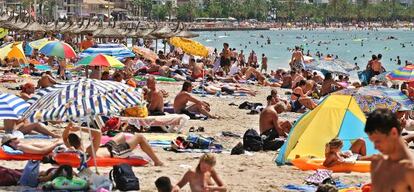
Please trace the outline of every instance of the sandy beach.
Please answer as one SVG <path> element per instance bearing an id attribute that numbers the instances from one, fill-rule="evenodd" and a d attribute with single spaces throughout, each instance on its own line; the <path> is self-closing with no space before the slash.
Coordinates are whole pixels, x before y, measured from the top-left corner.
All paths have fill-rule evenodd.
<path id="1" fill-rule="evenodd" d="M 249 111 L 240 109 L 236 106 L 228 106 L 233 102 L 238 105 L 245 101 L 260 102 L 264 104 L 266 97 L 270 92 L 270 88 L 266 87 L 250 86 L 248 87 L 259 92 L 257 96 L 231 97 L 221 97 L 211 96 L 201 98 L 212 105 L 212 112 L 222 118 L 215 120 L 210 119 L 205 121 L 197 120 L 190 120 L 185 127 L 184 134 L 188 133 L 188 129 L 192 126 L 196 127 L 201 126 L 205 128 L 205 132 L 201 135 L 214 137 L 219 143 L 224 145 L 226 151 L 221 154 L 217 154 L 217 161 L 216 169 L 228 187 L 230 191 L 287 191 L 282 187 L 288 184 L 293 184 L 300 185 L 311 172 L 307 172 L 301 171 L 292 166 L 285 166 L 279 167 L 273 162 L 278 152 L 261 152 L 249 153 L 242 155 L 230 155 L 230 149 L 243 139 L 241 138 L 225 137 L 220 135 L 222 131 L 230 131 L 242 136 L 247 129 L 251 128 L 258 129 L 259 115 L 247 115 Z M 166 151 L 161 148 L 154 148 L 160 158 L 166 165 L 162 167 L 156 167 L 151 165 L 144 167 L 134 167 L 134 172 L 140 180 L 141 191 L 156 191 L 154 181 L 161 176 L 169 176 L 174 185 L 189 168 L 195 168 L 201 154 L 189 153 L 177 153 Z M 349 184 L 359 184 L 369 182 L 369 174 L 351 173 L 334 174 L 342 183 Z M 169 92 L 169 96 L 168 101 L 172 101 L 175 96 L 181 87 L 181 82 L 175 83 L 159 83 L 159 87 Z M 0 161 L 0 165 L 10 168 L 22 169 L 26 163 L 25 161 Z M 296 120 L 301 114 L 287 112 L 280 115 L 281 117 L 290 121 Z M 16 84 L 3 84 L 0 88 L 0 92 L 18 93 L 4 87 L 12 87 L 18 85 Z M 17 187 L 1 187 L 0 191 L 19 191 L 23 188 Z M 100 174 L 108 174 L 111 168 L 99 168 Z M 277 89 L 281 97 L 286 97 L 285 93 L 288 89 Z M 41 170 L 45 170 L 51 167 L 49 165 L 41 165 Z M 182 191 L 189 191 L 188 184 Z M 62 132 L 61 128 L 58 132 Z"/>

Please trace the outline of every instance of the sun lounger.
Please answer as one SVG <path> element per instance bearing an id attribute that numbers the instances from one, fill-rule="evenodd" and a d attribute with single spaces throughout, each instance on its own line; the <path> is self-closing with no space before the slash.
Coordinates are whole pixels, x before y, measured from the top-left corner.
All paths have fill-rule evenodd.
<path id="1" fill-rule="evenodd" d="M 182 129 L 187 122 L 190 118 L 186 115 L 180 114 L 166 114 L 168 115 L 160 116 L 150 116 L 142 118 L 138 117 L 119 117 L 121 121 L 122 122 L 127 123 L 133 125 L 137 127 L 144 126 L 157 126 L 164 127 L 166 132 L 181 132 Z M 165 126 L 169 126 L 171 128 L 166 129 Z"/>

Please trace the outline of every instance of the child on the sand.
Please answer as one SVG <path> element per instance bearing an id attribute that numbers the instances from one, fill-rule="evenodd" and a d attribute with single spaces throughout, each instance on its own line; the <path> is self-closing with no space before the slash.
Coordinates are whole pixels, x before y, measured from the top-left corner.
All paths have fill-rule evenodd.
<path id="1" fill-rule="evenodd" d="M 177 192 L 188 183 L 190 184 L 191 191 L 195 192 L 208 191 L 212 191 L 216 192 L 227 191 L 226 186 L 225 188 L 223 181 L 219 177 L 214 167 L 216 163 L 216 159 L 214 154 L 208 153 L 201 156 L 198 166 L 195 170 L 188 170 L 180 181 L 174 187 L 172 191 Z M 215 186 L 211 179 L 212 178 L 217 186 Z"/>
<path id="2" fill-rule="evenodd" d="M 333 138 L 330 142 L 326 144 L 325 155 L 325 160 L 323 164 L 326 167 L 331 167 L 338 164 L 351 160 L 365 160 L 366 158 L 366 148 L 365 141 L 362 139 L 358 139 L 352 143 L 352 144 L 351 148 L 347 151 L 341 151 L 341 150 L 343 146 L 343 141 L 337 138 Z"/>

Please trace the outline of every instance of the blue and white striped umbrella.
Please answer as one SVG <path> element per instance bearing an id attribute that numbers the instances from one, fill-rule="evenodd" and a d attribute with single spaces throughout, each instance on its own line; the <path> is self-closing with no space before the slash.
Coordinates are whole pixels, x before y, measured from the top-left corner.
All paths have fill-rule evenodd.
<path id="1" fill-rule="evenodd" d="M 136 90 L 125 84 L 112 81 L 103 81 L 91 79 L 80 79 L 80 80 L 57 85 L 38 91 L 29 102 L 33 104 L 25 114 L 25 117 L 28 117 L 31 122 L 42 121 L 69 120 L 76 121 L 86 116 L 105 115 L 115 114 L 126 108 L 142 104 L 141 92 Z"/>
<path id="2" fill-rule="evenodd" d="M 20 98 L 14 95 L 5 93 L 1 93 L 3 94 L 0 94 L 0 119 L 12 119 L 16 120 L 21 118 L 24 112 L 28 109 L 30 105 L 27 102 Z"/>
<path id="3" fill-rule="evenodd" d="M 79 54 L 79 57 L 82 58 L 99 54 L 103 54 L 112 56 L 118 59 L 119 60 L 123 59 L 127 57 L 135 57 L 135 54 L 129 49 L 125 46 L 120 44 L 99 44 L 95 47 L 91 47 L 85 50 Z"/>

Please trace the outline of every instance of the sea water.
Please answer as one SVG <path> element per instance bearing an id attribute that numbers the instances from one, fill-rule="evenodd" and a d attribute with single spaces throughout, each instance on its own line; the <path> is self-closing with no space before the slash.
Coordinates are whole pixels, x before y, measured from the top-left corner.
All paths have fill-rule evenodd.
<path id="1" fill-rule="evenodd" d="M 320 29 L 311 31 L 296 29 L 290 30 L 277 30 L 255 31 L 231 31 L 197 32 L 201 35 L 194 39 L 209 47 L 217 48 L 218 52 L 221 51 L 225 42 L 229 43 L 231 48 L 236 48 L 237 51 L 243 50 L 247 60 L 249 53 L 253 50 L 257 53 L 259 64 L 263 53 L 268 57 L 269 63 L 269 69 L 273 70 L 279 68 L 288 68 L 288 64 L 291 57 L 291 52 L 287 48 L 294 48 L 294 45 L 303 46 L 305 55 L 309 49 L 311 55 L 315 57 L 317 50 L 325 55 L 330 54 L 337 55 L 339 59 L 344 60 L 353 64 L 357 63 L 361 69 L 364 69 L 372 54 L 383 54 L 382 62 L 387 71 L 398 68 L 396 59 L 399 55 L 403 66 L 406 60 L 414 62 L 414 31 L 399 29 L 381 29 L 377 31 L 359 30 Z M 268 38 L 270 39 L 270 44 L 267 44 Z"/>

